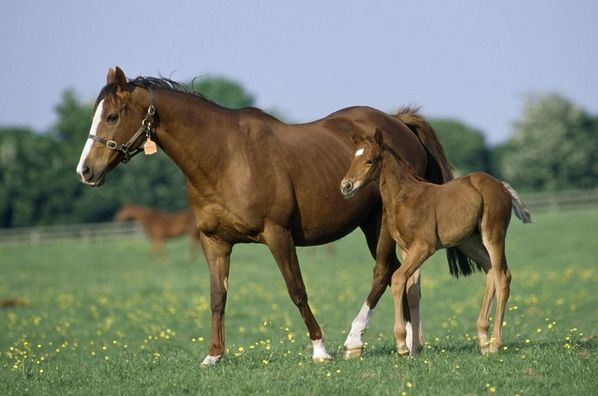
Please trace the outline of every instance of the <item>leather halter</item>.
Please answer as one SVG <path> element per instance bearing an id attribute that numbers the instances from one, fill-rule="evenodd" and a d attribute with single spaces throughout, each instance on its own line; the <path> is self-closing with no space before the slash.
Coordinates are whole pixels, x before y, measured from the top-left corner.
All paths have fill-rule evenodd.
<path id="1" fill-rule="evenodd" d="M 131 147 L 139 137 L 143 134 L 149 139 L 151 135 L 152 125 L 154 119 L 154 115 L 156 111 L 155 104 L 154 92 L 150 89 L 151 103 L 148 108 L 145 116 L 141 123 L 141 125 L 133 136 L 124 144 L 120 144 L 113 140 L 106 139 L 102 137 L 90 134 L 88 136 L 89 139 L 104 145 L 109 149 L 123 153 L 124 156 L 121 162 L 126 163 L 134 156 L 144 150 L 142 146 L 132 149 Z"/>

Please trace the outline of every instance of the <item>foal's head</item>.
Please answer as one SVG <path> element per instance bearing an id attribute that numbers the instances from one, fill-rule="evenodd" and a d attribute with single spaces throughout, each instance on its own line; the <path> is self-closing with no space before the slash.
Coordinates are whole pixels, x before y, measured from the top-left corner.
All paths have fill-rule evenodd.
<path id="1" fill-rule="evenodd" d="M 340 188 L 342 195 L 346 198 L 350 198 L 370 182 L 378 180 L 383 149 L 383 142 L 382 131 L 377 128 L 374 135 L 366 137 L 357 134 L 353 134 L 353 140 L 357 146 L 349 170 L 341 182 Z"/>

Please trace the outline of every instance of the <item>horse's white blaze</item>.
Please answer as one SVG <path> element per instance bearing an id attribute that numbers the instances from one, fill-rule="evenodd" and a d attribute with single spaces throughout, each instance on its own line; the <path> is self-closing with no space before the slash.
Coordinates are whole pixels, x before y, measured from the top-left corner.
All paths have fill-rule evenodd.
<path id="1" fill-rule="evenodd" d="M 361 338 L 367 329 L 368 324 L 370 319 L 373 312 L 365 302 L 361 308 L 358 314 L 355 318 L 352 323 L 351 329 L 344 344 L 345 348 L 352 349 L 360 348 L 364 345 Z"/>
<path id="2" fill-rule="evenodd" d="M 312 359 L 315 361 L 323 361 L 332 359 L 332 358 L 327 352 L 324 343 L 323 339 L 319 339 L 315 340 L 312 340 L 313 350 L 313 354 Z"/>
<path id="3" fill-rule="evenodd" d="M 359 157 L 359 156 L 363 155 L 364 151 L 364 148 L 359 148 L 355 153 L 355 157 Z"/>
<path id="4" fill-rule="evenodd" d="M 76 170 L 82 179 L 83 181 L 83 167 L 86 160 L 91 150 L 94 141 L 88 138 L 84 147 L 78 164 Z M 104 100 L 101 100 L 97 107 L 96 111 L 93 118 L 92 123 L 90 130 L 90 135 L 96 135 L 101 119 L 103 111 L 103 106 Z"/>

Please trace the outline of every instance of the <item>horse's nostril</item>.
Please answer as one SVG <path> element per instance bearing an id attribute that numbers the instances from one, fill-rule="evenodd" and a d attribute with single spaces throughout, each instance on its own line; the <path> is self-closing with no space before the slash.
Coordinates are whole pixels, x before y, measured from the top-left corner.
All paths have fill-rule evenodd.
<path id="1" fill-rule="evenodd" d="M 91 172 L 91 169 L 87 166 L 83 166 L 82 168 L 82 172 L 81 172 L 83 176 L 89 176 Z"/>
<path id="2" fill-rule="evenodd" d="M 351 191 L 353 188 L 353 183 L 351 181 L 347 181 L 349 182 L 346 182 L 344 187 L 345 191 Z"/>

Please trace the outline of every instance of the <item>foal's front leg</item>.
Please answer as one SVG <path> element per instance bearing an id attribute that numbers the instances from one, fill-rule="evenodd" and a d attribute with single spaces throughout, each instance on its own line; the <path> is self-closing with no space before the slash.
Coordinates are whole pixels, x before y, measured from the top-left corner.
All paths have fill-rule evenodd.
<path id="1" fill-rule="evenodd" d="M 367 241 L 370 252 L 376 261 L 373 273 L 371 288 L 369 293 L 359 312 L 352 322 L 350 331 L 344 343 L 345 351 L 345 358 L 355 358 L 361 356 L 363 349 L 363 345 L 362 337 L 365 333 L 370 319 L 378 302 L 389 284 L 392 275 L 399 265 L 395 252 L 396 244 L 390 235 L 386 227 L 386 217 L 382 215 L 381 224 L 375 219 L 366 223 L 361 226 Z"/>
<path id="2" fill-rule="evenodd" d="M 200 239 L 207 262 L 209 271 L 211 292 L 210 297 L 212 317 L 211 324 L 211 342 L 208 354 L 200 365 L 205 366 L 211 366 L 217 363 L 222 357 L 225 349 L 224 315 L 228 285 L 228 278 L 230 262 L 230 255 L 232 248 L 230 244 L 223 242 L 215 242 L 202 234 Z"/>
<path id="3" fill-rule="evenodd" d="M 308 330 L 313 347 L 313 354 L 312 359 L 317 362 L 330 360 L 331 356 L 327 352 L 324 343 L 322 331 L 314 316 L 308 303 L 308 299 L 304 283 L 302 277 L 296 252 L 294 241 L 290 231 L 277 225 L 268 225 L 264 231 L 264 237 L 265 241 L 276 261 L 287 286 L 288 292 L 293 302 L 297 307 L 303 319 Z"/>
<path id="4" fill-rule="evenodd" d="M 407 331 L 404 319 L 404 309 L 403 298 L 407 285 L 407 280 L 415 274 L 426 259 L 434 253 L 435 249 L 422 244 L 421 245 L 413 246 L 403 254 L 404 260 L 400 267 L 392 276 L 391 287 L 395 311 L 395 321 L 394 330 L 397 343 L 397 350 L 399 354 L 405 356 L 410 354 L 415 355 L 421 350 L 421 341 L 417 337 L 419 334 L 419 311 L 418 314 L 416 327 L 412 329 L 414 339 L 412 345 L 412 351 L 410 351 L 406 341 Z M 419 346 L 415 344 L 418 342 Z"/>

